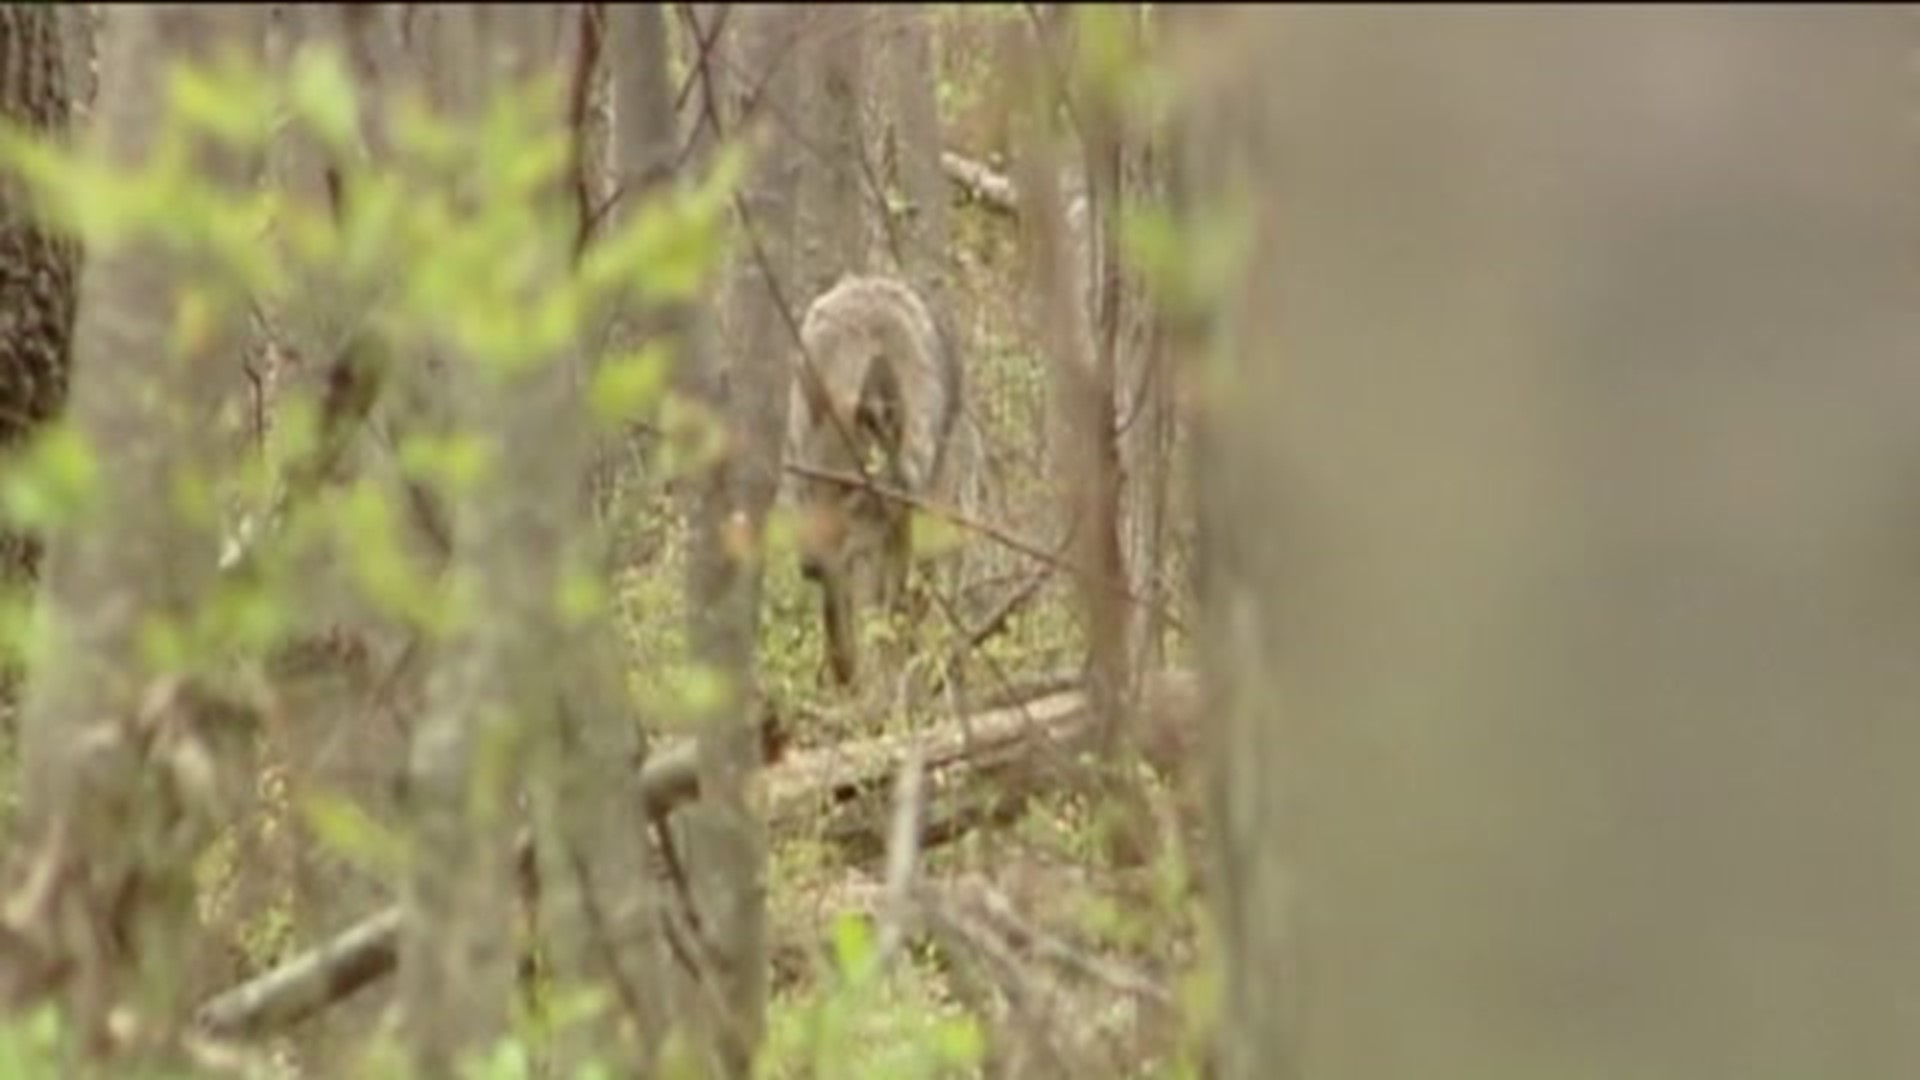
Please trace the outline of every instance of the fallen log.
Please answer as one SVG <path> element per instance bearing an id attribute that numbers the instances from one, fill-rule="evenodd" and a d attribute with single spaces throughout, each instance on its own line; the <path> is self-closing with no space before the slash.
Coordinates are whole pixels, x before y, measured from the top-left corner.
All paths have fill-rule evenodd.
<path id="1" fill-rule="evenodd" d="M 1011 180 L 985 164 L 952 152 L 942 152 L 940 162 L 944 174 L 970 196 L 992 209 L 1005 214 L 1017 214 L 1019 210 L 1018 192 Z"/>
<path id="2" fill-rule="evenodd" d="M 328 941 L 206 1002 L 196 1013 L 195 1024 L 205 1034 L 217 1037 L 241 1036 L 294 1023 L 325 1008 L 389 973 L 396 964 L 401 908 L 394 904 L 354 924 Z M 645 812 L 658 819 L 699 794 L 694 748 L 690 740 L 668 745 L 650 755 L 642 769 L 639 786 Z M 776 748 L 766 740 L 762 750 L 770 753 Z"/>
<path id="3" fill-rule="evenodd" d="M 210 1036 L 231 1037 L 292 1024 L 346 998 L 394 968 L 402 911 L 397 905 L 381 911 L 324 944 L 259 977 L 206 1001 L 196 1015 L 197 1026 Z"/>
<path id="4" fill-rule="evenodd" d="M 864 813 L 867 794 L 884 790 L 909 752 L 918 748 L 930 805 L 940 789 L 954 790 L 956 777 L 1005 780 L 1015 799 L 1048 775 L 1044 765 L 1090 746 L 1097 729 L 1084 693 L 1077 689 L 1051 693 L 913 732 L 788 753 L 762 774 L 767 816 L 776 836 L 818 823 L 824 810 L 826 836 L 841 842 L 871 842 L 874 853 L 883 849 L 888 816 Z M 196 1026 L 207 1035 L 228 1038 L 256 1033 L 302 1020 L 390 973 L 396 964 L 401 911 L 396 904 L 370 916 L 323 944 L 205 1003 L 195 1015 Z M 1168 671 L 1150 678 L 1141 703 L 1142 747 L 1159 768 L 1178 767 L 1168 753 L 1184 753 L 1199 703 L 1190 673 Z M 663 815 L 699 794 L 691 741 L 664 746 L 642 769 L 640 788 L 649 813 Z M 923 846 L 932 847 L 954 835 L 996 803 L 996 799 L 950 799 L 923 817 Z"/>

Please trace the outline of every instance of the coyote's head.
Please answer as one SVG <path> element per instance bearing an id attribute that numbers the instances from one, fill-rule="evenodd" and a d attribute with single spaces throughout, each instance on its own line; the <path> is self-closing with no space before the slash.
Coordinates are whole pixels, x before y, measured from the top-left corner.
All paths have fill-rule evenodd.
<path id="1" fill-rule="evenodd" d="M 802 576 L 819 584 L 844 576 L 855 562 L 882 555 L 904 510 L 887 493 L 905 490 L 899 465 L 902 447 L 900 390 L 888 364 L 872 363 L 855 399 L 835 402 L 827 392 L 803 392 L 797 406 L 806 412 L 801 423 L 796 458 L 811 470 L 795 481 L 795 504 L 799 514 L 799 553 Z"/>
<path id="2" fill-rule="evenodd" d="M 787 453 L 804 470 L 790 480 L 801 573 L 821 589 L 829 660 L 835 679 L 844 684 L 853 680 L 857 664 L 854 613 L 871 607 L 892 610 L 903 597 L 911 561 L 910 509 L 897 496 L 923 494 L 939 470 L 956 405 L 957 376 L 925 304 L 905 285 L 883 278 L 846 278 L 812 304 L 802 325 L 803 351 L 795 370 Z"/>

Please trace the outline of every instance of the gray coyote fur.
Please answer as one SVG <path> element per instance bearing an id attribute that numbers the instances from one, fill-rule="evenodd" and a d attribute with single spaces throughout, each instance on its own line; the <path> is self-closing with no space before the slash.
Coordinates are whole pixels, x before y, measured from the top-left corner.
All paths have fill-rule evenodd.
<path id="1" fill-rule="evenodd" d="M 961 409 L 962 372 L 950 344 L 926 302 L 908 285 L 886 277 L 846 276 L 810 304 L 801 326 L 802 350 L 795 363 L 789 410 L 788 460 L 811 469 L 858 477 L 863 461 L 878 487 L 942 500 L 952 489 L 954 468 L 950 448 Z M 911 508 L 864 485 L 800 474 L 791 476 L 789 492 L 796 511 L 802 575 L 819 586 L 830 671 L 843 686 L 853 681 L 859 663 L 855 614 L 871 605 L 889 612 L 903 611 L 912 554 Z"/>

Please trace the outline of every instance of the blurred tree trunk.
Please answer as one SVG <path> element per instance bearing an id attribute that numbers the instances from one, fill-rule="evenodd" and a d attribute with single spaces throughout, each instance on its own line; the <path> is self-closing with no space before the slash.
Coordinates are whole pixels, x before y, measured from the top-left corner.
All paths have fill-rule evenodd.
<path id="1" fill-rule="evenodd" d="M 887 32 L 879 50 L 880 75 L 876 82 L 883 106 L 882 160 L 892 166 L 885 171 L 904 193 L 905 205 L 897 216 L 903 273 L 928 300 L 938 317 L 951 321 L 948 183 L 940 167 L 942 141 L 937 99 L 938 73 L 930 40 L 929 5 L 903 4 L 884 8 Z"/>
<path id="2" fill-rule="evenodd" d="M 218 820 L 213 788 L 183 787 L 179 755 L 215 736 L 205 715 L 151 681 L 146 639 L 156 623 L 178 627 L 199 612 L 214 569 L 216 525 L 211 510 L 170 496 L 187 485 L 208 483 L 218 450 L 213 412 L 244 341 L 245 305 L 236 283 L 209 280 L 204 266 L 144 237 L 86 260 L 73 339 L 72 421 L 98 465 L 93 501 L 85 521 L 50 536 L 41 601 L 43 659 L 30 678 L 23 710 L 24 810 L 53 885 L 35 898 L 46 947 L 74 965 L 63 974 L 71 1019 L 86 1039 L 102 1039 L 109 1009 L 131 1004 L 163 1043 L 176 1031 L 194 920 L 191 860 Z M 116 8 L 108 21 L 97 137 L 108 159 L 131 170 L 147 166 L 161 123 L 166 72 L 175 61 L 204 62 L 224 46 L 257 47 L 260 25 L 250 10 L 186 6 Z M 237 192 L 248 177 L 245 160 L 201 143 L 191 150 L 206 182 Z"/>
<path id="3" fill-rule="evenodd" d="M 805 19 L 800 57 L 805 145 L 800 147 L 799 216 L 799 288 L 791 302 L 802 309 L 844 275 L 866 270 L 870 240 L 865 127 L 862 108 L 867 85 L 866 22 L 873 16 L 869 5 L 848 3 L 811 6 Z M 784 111 L 787 102 L 776 100 L 771 105 Z"/>
<path id="4" fill-rule="evenodd" d="M 99 86 L 98 63 L 100 40 L 106 4 L 66 4 L 55 7 L 61 16 L 61 32 L 66 63 L 66 79 L 72 106 L 72 124 L 77 132 L 88 128 Z"/>
<path id="5" fill-rule="evenodd" d="M 673 6 L 681 33 L 669 39 L 682 45 L 678 53 L 686 59 L 686 90 L 678 99 L 681 129 L 685 143 L 684 160 L 703 161 L 719 138 L 718 126 L 730 122 L 725 114 L 730 105 L 725 91 L 734 77 L 732 67 L 739 11 L 735 5 L 710 3 L 681 3 Z"/>
<path id="6" fill-rule="evenodd" d="M 1167 627 L 1164 612 L 1173 599 L 1167 576 L 1171 468 L 1176 450 L 1176 425 L 1169 390 L 1163 321 L 1141 268 L 1126 258 L 1121 224 L 1132 210 L 1166 205 L 1165 152 L 1136 101 L 1116 102 L 1104 151 L 1109 163 L 1105 170 L 1088 170 L 1105 178 L 1102 186 L 1090 188 L 1091 227 L 1098 230 L 1102 344 L 1111 353 L 1114 376 L 1114 442 L 1121 487 L 1117 544 L 1129 592 L 1127 641 L 1136 693 L 1144 673 L 1162 665 Z M 1146 5 L 1134 5 L 1111 16 L 1122 21 L 1133 60 L 1129 71 L 1144 79 L 1154 58 Z"/>
<path id="7" fill-rule="evenodd" d="M 676 87 L 670 68 L 672 39 L 669 30 L 669 6 L 661 4 L 602 4 L 606 21 L 606 66 L 610 73 L 613 120 L 610 160 L 614 201 L 603 229 L 625 222 L 643 201 L 672 182 L 680 163 L 680 121 L 675 106 Z M 647 433 L 636 423 L 619 437 L 609 437 L 596 458 L 597 501 L 608 530 L 610 570 L 626 567 L 645 501 L 635 496 L 654 482 L 649 473 L 657 455 L 650 453 Z M 690 312 L 674 310 L 644 311 L 632 303 L 613 310 L 605 340 L 609 355 L 636 348 L 649 339 L 664 337 L 676 356 L 684 355 L 685 334 L 675 332 Z"/>
<path id="8" fill-rule="evenodd" d="M 1107 753 L 1119 748 L 1127 731 L 1127 701 L 1130 693 L 1127 582 L 1120 541 L 1122 495 L 1115 439 L 1114 337 L 1095 338 L 1085 291 L 1086 271 L 1079 258 L 1085 247 L 1073 242 L 1061 188 L 1060 145 L 1056 104 L 1077 86 L 1058 75 L 1071 69 L 1071 38 L 1049 21 L 1044 37 L 1016 24 L 1006 30 L 1017 96 L 1013 135 L 1033 305 L 1028 319 L 1046 345 L 1060 450 L 1053 459 L 1054 485 L 1066 510 L 1082 627 L 1087 639 L 1090 697 L 1104 727 L 1100 744 Z M 1101 190 L 1113 190 L 1118 174 L 1118 122 L 1112 104 L 1089 94 L 1074 95 L 1090 159 L 1101 164 Z M 1117 290 L 1107 303 L 1117 310 Z"/>
<path id="9" fill-rule="evenodd" d="M 298 813 L 316 798 L 346 802 L 388 828 L 399 829 L 411 724 L 425 708 L 426 684 L 440 646 L 385 608 L 355 577 L 352 553 L 336 542 L 307 550 L 293 581 L 295 625 L 288 646 L 278 651 L 270 668 L 288 720 L 271 734 L 272 768 L 284 778 L 284 804 L 267 808 L 268 815 Z M 283 303 L 270 310 L 279 348 L 269 415 L 277 418 L 298 406 L 312 409 L 320 431 L 319 450 L 279 478 L 279 504 L 263 518 L 269 530 L 340 489 L 367 483 L 395 508 L 409 565 L 426 578 L 440 578 L 451 553 L 446 510 L 437 492 L 401 474 L 391 449 L 413 433 L 450 431 L 444 387 L 430 357 L 396 354 L 377 328 L 373 307 L 386 283 L 377 276 L 350 279 L 334 267 L 309 267 Z M 304 47 L 339 49 L 355 82 L 364 159 L 339 159 L 298 128 L 282 132 L 269 148 L 270 178 L 293 213 L 337 222 L 368 168 L 398 168 L 390 128 L 393 105 L 408 90 L 426 91 L 433 71 L 405 34 L 409 4 L 283 5 L 274 61 L 284 71 Z M 242 851 L 289 861 L 292 945 L 324 940 L 392 897 L 396 882 L 335 850 L 302 821 L 274 828 L 272 842 L 250 834 Z M 388 994 L 362 994 L 317 1017 L 293 1034 L 299 1056 L 312 1065 L 333 1061 L 362 1045 Z M 248 857 L 239 884 L 258 898 L 242 909 L 281 902 L 273 861 Z"/>
<path id="10" fill-rule="evenodd" d="M 547 751 L 553 758 L 539 773 L 540 911 L 552 975 L 559 986 L 594 986 L 613 995 L 613 1011 L 593 1023 L 579 1023 L 559 1033 L 555 1067 L 569 1073 L 591 1057 L 643 1073 L 667 1031 L 670 997 L 666 956 L 659 933 L 661 896 L 644 837 L 647 821 L 638 781 L 650 741 L 626 682 L 618 632 L 609 607 L 556 629 L 559 698 Z M 659 186 L 669 181 L 678 143 L 666 65 L 666 28 L 661 5 L 615 5 L 607 10 L 607 61 L 612 67 L 615 125 L 612 141 L 616 179 L 626 188 L 612 215 L 615 226 L 628 219 Z M 562 436 L 554 470 L 577 469 L 583 482 L 568 547 L 571 559 L 611 595 L 617 584 L 619 528 L 594 513 L 595 477 L 613 471 L 611 460 L 624 453 L 622 432 L 574 443 Z M 616 312 L 608 349 L 637 347 L 643 335 L 661 334 L 674 344 L 690 313 L 626 310 Z M 579 359 L 589 368 L 605 356 L 585 353 Z"/>
<path id="11" fill-rule="evenodd" d="M 985 493 L 986 453 L 975 397 L 984 385 L 973 372 L 971 330 L 960 321 L 954 299 L 948 181 L 940 166 L 944 145 L 938 105 L 938 67 L 932 44 L 931 7 L 922 3 L 874 8 L 886 33 L 879 38 L 872 93 L 879 130 L 871 141 L 891 205 L 876 208 L 875 217 L 885 224 L 885 239 L 900 272 L 925 298 L 946 343 L 960 363 L 962 388 L 960 406 L 943 469 L 943 488 L 935 497 L 976 518 L 990 517 Z M 1012 554 L 994 546 L 982 551 L 966 545 L 941 560 L 935 573 L 935 586 L 961 602 L 958 609 L 966 619 L 975 617 L 977 605 L 965 603 L 971 582 L 1017 566 Z M 958 681 L 965 677 L 964 663 L 948 673 Z"/>
<path id="12" fill-rule="evenodd" d="M 33 435 L 63 409 L 68 387 L 79 251 L 73 239 L 42 227 L 15 181 L 0 181 L 0 311 L 7 313 L 0 327 L 0 459 L 14 460 Z M 66 138 L 72 129 L 74 20 L 51 5 L 11 5 L 0 9 L 0 113 L 8 122 L 48 136 Z M 0 589 L 30 589 L 37 575 L 41 543 L 24 529 L 0 529 Z M 0 700 L 6 713 L 5 731 L 13 732 L 19 674 L 10 660 L 0 672 Z"/>
<path id="13" fill-rule="evenodd" d="M 790 370 L 791 334 L 778 305 L 792 290 L 794 203 L 800 150 L 767 105 L 792 100 L 796 82 L 791 54 L 805 9 L 789 5 L 740 5 L 730 15 L 739 22 L 740 69 L 755 77 L 738 110 L 746 123 L 768 125 L 739 203 L 745 236 L 737 246 L 730 290 L 732 346 L 725 361 L 710 353 L 698 375 L 700 399 L 722 420 L 728 435 L 726 455 L 701 476 L 695 495 L 687 584 L 691 649 L 696 662 L 720 682 L 721 692 L 699 718 L 699 766 L 703 799 L 686 815 L 694 897 L 705 928 L 714 1010 L 707 1035 L 726 1076 L 746 1076 L 763 1029 L 767 978 L 764 823 L 748 800 L 747 784 L 759 761 L 759 700 L 755 656 L 762 576 L 760 551 L 766 516 L 778 486 Z"/>
<path id="14" fill-rule="evenodd" d="M 1193 121 L 1220 136 L 1194 158 L 1213 183 L 1196 208 L 1240 212 L 1253 260 L 1226 306 L 1218 369 L 1192 372 L 1207 440 L 1195 474 L 1205 499 L 1205 657 L 1215 715 L 1216 888 L 1227 976 L 1222 1061 L 1227 1077 L 1906 1077 L 1920 1067 L 1911 974 L 1920 963 L 1920 861 L 1913 843 L 1920 594 L 1914 589 L 1913 255 L 1920 200 L 1911 172 L 1910 37 L 1901 12 L 1455 10 L 1409 28 L 1404 15 L 1356 9 L 1223 12 L 1184 56 Z"/>
<path id="15" fill-rule="evenodd" d="M 459 541 L 451 571 L 472 601 L 429 680 L 428 703 L 411 754 L 412 859 L 407 877 L 399 988 L 412 1056 L 424 1075 L 450 1075 L 467 1055 L 488 1051 L 508 1030 L 518 953 L 511 913 L 516 890 L 512 856 L 515 804 L 522 780 L 532 779 L 536 810 L 547 823 L 562 813 L 552 789 L 556 710 L 563 693 L 558 647 L 564 636 L 556 604 L 573 528 L 579 526 L 587 471 L 584 432 L 577 418 L 576 355 L 538 355 L 510 372 L 447 348 L 446 380 L 459 430 L 484 432 L 512 451 L 494 459 L 484 477 L 453 496 L 453 521 Z M 422 30 L 439 106 L 454 123 L 473 122 L 507 96 L 524 97 L 540 86 L 550 93 L 531 103 L 555 124 L 566 124 L 566 98 L 557 82 L 532 80 L 563 68 L 568 8 L 536 5 L 438 7 Z M 560 175 L 536 196 L 535 211 L 557 229 L 568 217 L 566 177 Z M 556 241 L 530 256 L 541 260 L 540 287 L 550 286 L 568 271 L 569 247 Z M 562 961 L 579 965 L 578 948 L 568 948 Z"/>

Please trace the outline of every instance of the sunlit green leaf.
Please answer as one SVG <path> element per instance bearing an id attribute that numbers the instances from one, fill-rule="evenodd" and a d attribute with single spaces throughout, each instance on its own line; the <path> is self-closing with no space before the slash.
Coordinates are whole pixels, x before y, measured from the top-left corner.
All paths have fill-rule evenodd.
<path id="1" fill-rule="evenodd" d="M 871 928 L 862 916 L 844 911 L 834 919 L 832 926 L 832 947 L 837 971 L 846 974 L 864 971 L 873 958 L 874 944 Z"/>
<path id="2" fill-rule="evenodd" d="M 179 671 L 193 667 L 193 643 L 186 627 L 174 620 L 155 614 L 150 614 L 141 621 L 136 634 L 138 652 L 147 671 Z"/>
<path id="3" fill-rule="evenodd" d="M 961 527 L 941 515 L 913 509 L 910 520 L 913 553 L 915 558 L 921 560 L 932 560 L 956 551 L 963 546 L 966 534 Z"/>
<path id="4" fill-rule="evenodd" d="M 576 342 L 581 322 L 581 305 L 578 293 L 569 287 L 551 288 L 533 305 L 528 322 L 528 347 L 535 356 L 544 358 L 572 347 Z"/>
<path id="5" fill-rule="evenodd" d="M 449 494 L 468 491 L 484 478 L 493 461 L 494 447 L 484 437 L 473 433 L 454 432 L 443 435 L 418 434 L 409 437 L 400 448 L 401 467 L 408 476 L 436 484 Z"/>
<path id="6" fill-rule="evenodd" d="M 339 496 L 332 504 L 351 573 L 369 600 L 391 613 L 426 629 L 438 625 L 442 612 L 430 580 L 403 546 L 399 516 L 386 494 L 370 484 L 360 482 Z"/>
<path id="7" fill-rule="evenodd" d="M 1133 22 L 1137 14 L 1131 5 L 1074 5 L 1070 9 L 1077 23 L 1080 74 L 1090 88 L 1109 102 L 1116 104 L 1140 64 L 1139 36 Z"/>
<path id="8" fill-rule="evenodd" d="M 731 698 L 730 683 L 727 676 L 706 666 L 696 664 L 690 666 L 683 672 L 679 689 L 679 701 L 681 708 L 695 715 L 709 715 Z"/>
<path id="9" fill-rule="evenodd" d="M 244 148 L 259 144 L 269 129 L 273 104 L 256 68 L 240 50 L 223 49 L 217 64 L 174 64 L 167 73 L 165 95 L 171 109 L 169 116 L 185 122 L 190 129 L 206 133 L 229 146 Z"/>
<path id="10" fill-rule="evenodd" d="M 296 112 L 336 152 L 346 152 L 357 140 L 359 120 L 355 86 L 338 50 L 309 44 L 295 57 L 289 75 L 289 101 Z"/>
<path id="11" fill-rule="evenodd" d="M 935 1029 L 935 1044 L 939 1054 L 945 1063 L 963 1068 L 969 1068 L 976 1065 L 983 1059 L 986 1047 L 984 1035 L 978 1023 L 972 1016 L 963 1016 L 942 1020 Z"/>
<path id="12" fill-rule="evenodd" d="M 276 642 L 290 624 L 291 612 L 275 591 L 257 586 L 229 586 L 217 590 L 203 610 L 210 624 L 209 634 L 226 645 L 248 651 L 266 648 Z"/>
<path id="13" fill-rule="evenodd" d="M 646 413 L 659 403 L 669 371 L 669 350 L 664 343 L 652 340 L 633 353 L 611 357 L 601 363 L 593 373 L 588 393 L 589 406 L 596 420 L 609 424 L 624 422 Z"/>
<path id="14" fill-rule="evenodd" d="M 413 160 L 426 169 L 444 169 L 457 164 L 457 156 L 460 150 L 460 140 L 455 128 L 437 115 L 421 92 L 412 86 L 396 91 L 396 100 L 391 111 L 394 140 L 403 157 Z"/>
<path id="15" fill-rule="evenodd" d="M 572 145 L 570 133 L 563 131 L 549 131 L 536 134 L 505 159 L 505 165 L 501 177 L 505 197 L 512 199 L 533 199 L 549 189 L 560 180 L 571 163 Z"/>
<path id="16" fill-rule="evenodd" d="M 314 791 L 306 794 L 298 803 L 302 819 L 320 842 L 342 857 L 366 870 L 384 875 L 396 873 L 403 868 L 406 848 L 403 840 L 351 799 L 323 791 Z"/>
<path id="17" fill-rule="evenodd" d="M 4 498 L 8 519 L 30 528 L 49 528 L 67 524 L 91 507 L 99 494 L 99 468 L 95 453 L 83 436 L 71 425 L 56 424 L 42 429 L 4 475 Z"/>
<path id="18" fill-rule="evenodd" d="M 557 605 L 560 617 L 566 625 L 578 625 L 598 616 L 606 610 L 608 597 L 603 583 L 597 574 L 579 566 L 569 566 L 560 577 Z"/>

